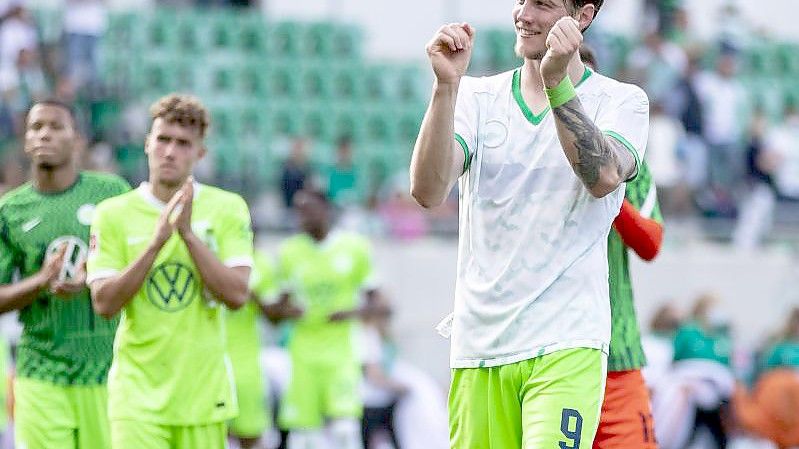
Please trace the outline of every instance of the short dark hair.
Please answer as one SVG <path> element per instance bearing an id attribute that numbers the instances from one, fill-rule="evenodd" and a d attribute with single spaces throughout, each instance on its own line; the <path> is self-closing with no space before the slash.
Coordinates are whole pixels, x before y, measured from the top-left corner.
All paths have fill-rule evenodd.
<path id="1" fill-rule="evenodd" d="M 72 104 L 66 102 L 56 98 L 48 98 L 41 100 L 34 103 L 29 110 L 28 115 L 33 108 L 34 107 L 39 105 L 46 106 L 51 106 L 61 108 L 67 112 L 72 122 L 73 129 L 77 130 L 77 116 L 74 108 Z"/>
<path id="2" fill-rule="evenodd" d="M 579 8 L 588 4 L 593 4 L 595 7 L 594 18 L 595 18 L 603 4 L 604 0 L 571 0 L 575 8 Z"/>
<path id="3" fill-rule="evenodd" d="M 312 187 L 305 187 L 297 192 L 297 193 L 301 194 L 306 195 L 318 201 L 324 205 L 324 206 L 329 207 L 331 204 L 330 200 L 326 194 L 320 190 L 316 188 Z"/>
<path id="4" fill-rule="evenodd" d="M 595 70 L 597 70 L 598 65 L 596 55 L 592 48 L 584 43 L 580 46 L 579 51 L 580 57 L 583 63 Z"/>

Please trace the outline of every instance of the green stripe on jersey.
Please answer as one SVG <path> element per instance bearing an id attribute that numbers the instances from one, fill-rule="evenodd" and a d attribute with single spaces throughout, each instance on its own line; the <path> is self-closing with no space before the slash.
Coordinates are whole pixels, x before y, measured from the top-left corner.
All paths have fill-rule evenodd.
<path id="1" fill-rule="evenodd" d="M 53 194 L 41 194 L 29 183 L 5 195 L 0 201 L 0 282 L 6 284 L 12 281 L 17 272 L 23 279 L 39 271 L 46 254 L 65 243 L 69 245 L 70 259 L 67 268 L 75 267 L 81 259 L 85 260 L 88 251 L 89 229 L 96 204 L 105 199 L 126 192 L 130 187 L 123 179 L 112 175 L 85 172 L 80 174 L 75 184 L 64 192 Z M 34 302 L 20 311 L 23 332 L 19 343 L 16 370 L 18 376 L 46 381 L 61 385 L 93 385 L 105 383 L 112 356 L 112 347 L 117 321 L 101 318 L 93 312 L 88 289 L 70 299 L 63 299 L 43 291 Z"/>
<path id="2" fill-rule="evenodd" d="M 612 229 L 609 235 L 608 244 L 608 256 L 612 323 L 610 352 L 608 360 L 608 371 L 622 371 L 641 368 L 646 362 L 640 340 L 640 332 L 635 311 L 633 291 L 629 271 L 628 249 L 625 245 L 616 231 Z M 627 183 L 625 197 L 636 209 L 640 210 L 644 204 L 653 202 L 650 217 L 660 223 L 664 222 L 656 198 L 651 198 L 653 182 L 647 165 L 645 161 L 640 167 L 638 175 L 634 181 Z"/>

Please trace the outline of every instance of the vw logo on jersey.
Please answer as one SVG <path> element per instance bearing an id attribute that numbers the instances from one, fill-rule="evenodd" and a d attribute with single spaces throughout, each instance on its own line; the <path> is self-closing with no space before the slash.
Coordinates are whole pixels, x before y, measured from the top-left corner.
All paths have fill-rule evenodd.
<path id="1" fill-rule="evenodd" d="M 508 125 L 499 119 L 491 119 L 486 122 L 485 125 L 484 143 L 483 144 L 485 148 L 496 148 L 502 146 L 507 140 L 509 132 L 508 129 Z"/>
<path id="2" fill-rule="evenodd" d="M 96 206 L 93 204 L 84 204 L 78 208 L 76 215 L 79 223 L 87 226 L 91 225 Z"/>
<path id="3" fill-rule="evenodd" d="M 152 304 L 161 309 L 168 312 L 175 312 L 183 309 L 191 303 L 196 295 L 197 287 L 194 274 L 188 266 L 178 263 L 164 263 L 155 268 L 148 277 L 146 290 L 148 298 Z"/>
<path id="4" fill-rule="evenodd" d="M 49 245 L 46 251 L 47 256 L 57 252 L 63 245 L 67 245 L 61 271 L 59 275 L 60 280 L 72 279 L 75 278 L 78 270 L 86 260 L 88 253 L 88 247 L 84 241 L 78 237 L 70 235 L 59 237 L 52 241 Z"/>

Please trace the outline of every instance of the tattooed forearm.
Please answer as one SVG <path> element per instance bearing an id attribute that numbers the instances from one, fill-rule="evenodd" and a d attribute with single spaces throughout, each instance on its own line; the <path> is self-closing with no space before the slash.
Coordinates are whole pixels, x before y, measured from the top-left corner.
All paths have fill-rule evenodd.
<path id="1" fill-rule="evenodd" d="M 593 189 L 600 184 L 602 172 L 610 170 L 615 173 L 620 181 L 626 179 L 631 171 L 629 162 L 630 154 L 624 149 L 619 149 L 614 139 L 609 138 L 602 133 L 585 113 L 579 99 L 575 98 L 561 106 L 553 109 L 558 123 L 558 132 L 567 157 L 575 171 L 588 189 Z M 617 186 L 610 186 L 612 191 Z"/>

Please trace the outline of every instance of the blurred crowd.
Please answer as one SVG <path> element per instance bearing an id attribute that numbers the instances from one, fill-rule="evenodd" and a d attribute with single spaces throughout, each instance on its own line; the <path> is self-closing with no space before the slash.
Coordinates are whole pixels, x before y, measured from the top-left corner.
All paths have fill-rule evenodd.
<path id="1" fill-rule="evenodd" d="M 672 220 L 695 217 L 720 218 L 734 223 L 725 235 L 715 237 L 731 238 L 737 247 L 749 249 L 758 246 L 773 227 L 775 212 L 791 209 L 799 197 L 797 165 L 799 161 L 799 96 L 792 95 L 780 100 L 780 110 L 773 114 L 765 100 L 769 84 L 787 73 L 752 74 L 750 55 L 755 45 L 769 41 L 766 30 L 754 30 L 731 1 L 719 10 L 721 30 L 713 41 L 701 41 L 690 33 L 689 17 L 680 0 L 646 1 L 647 19 L 643 21 L 639 43 L 627 55 L 617 74 L 619 79 L 640 85 L 648 93 L 651 105 L 649 141 L 646 156 L 659 191 L 659 197 L 665 215 Z M 605 41 L 600 37 L 593 42 L 600 48 Z"/>
<path id="2" fill-rule="evenodd" d="M 661 448 L 673 449 L 717 447 L 761 447 L 752 442 L 759 441 L 766 447 L 790 448 L 799 445 L 799 377 L 795 376 L 799 365 L 799 308 L 792 310 L 783 326 L 752 349 L 735 343 L 728 315 L 716 297 L 706 294 L 697 299 L 689 313 L 684 315 L 669 304 L 664 305 L 655 314 L 643 342 L 648 364 L 644 369 L 644 376 L 652 394 L 652 404 L 656 435 Z"/>
<path id="3" fill-rule="evenodd" d="M 723 6 L 721 31 L 712 41 L 701 41 L 690 32 L 689 18 L 680 0 L 643 0 L 647 12 L 638 36 L 633 37 L 619 64 L 612 67 L 606 62 L 612 55 L 608 47 L 613 38 L 607 30 L 594 30 L 586 37 L 599 55 L 600 70 L 643 87 L 651 99 L 650 135 L 647 158 L 660 192 L 661 205 L 668 220 L 711 223 L 702 230 L 713 238 L 733 241 L 739 248 L 759 247 L 776 224 L 787 223 L 787 230 L 799 222 L 799 124 L 799 94 L 784 101 L 778 114 L 766 109 L 761 92 L 752 91 L 759 84 L 744 76 L 753 43 L 767 38 L 752 28 L 734 6 Z M 109 10 L 103 0 L 66 0 L 56 21 L 28 10 L 22 0 L 7 0 L 0 8 L 0 146 L 2 190 L 23 182 L 25 169 L 19 146 L 19 134 L 25 111 L 33 100 L 54 96 L 76 104 L 85 133 L 85 166 L 120 173 L 134 183 L 141 181 L 145 172 L 142 147 L 145 112 L 142 102 L 124 98 L 102 82 L 98 50 L 108 25 Z M 288 205 L 291 192 L 310 182 L 327 191 L 344 215 L 344 222 L 371 235 L 413 238 L 431 233 L 454 234 L 457 230 L 457 191 L 444 207 L 433 212 L 419 210 L 408 195 L 407 174 L 396 167 L 359 163 L 365 144 L 342 136 L 334 149 L 302 136 L 285 136 L 270 143 L 270 154 L 283 155 L 284 163 L 278 170 L 272 166 L 271 187 L 248 183 L 249 172 L 230 180 L 215 178 L 214 161 L 209 158 L 199 172 L 209 181 L 242 192 L 255 206 L 256 226 L 268 229 L 292 227 L 291 220 L 275 219 L 261 211 Z M 320 160 L 333 161 L 321 165 L 314 156 L 320 151 L 333 152 Z M 401 142 L 409 156 L 413 142 Z M 108 126 L 110 116 L 116 117 L 113 126 Z"/>

